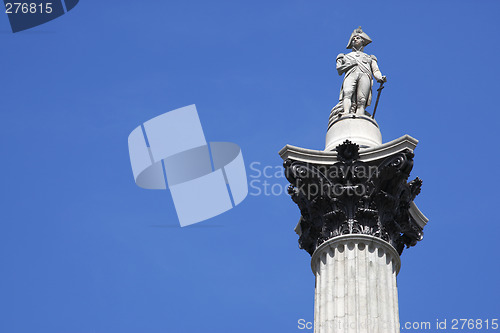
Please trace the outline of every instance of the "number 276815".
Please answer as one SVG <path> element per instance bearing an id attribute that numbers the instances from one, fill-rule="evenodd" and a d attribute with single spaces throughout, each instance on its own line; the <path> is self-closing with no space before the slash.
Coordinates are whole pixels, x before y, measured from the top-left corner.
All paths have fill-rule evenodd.
<path id="1" fill-rule="evenodd" d="M 28 13 L 33 14 L 40 14 L 44 13 L 49 14 L 53 11 L 52 7 L 52 3 L 39 3 L 41 4 L 34 3 L 20 2 L 15 3 L 5 3 L 6 9 L 6 14 L 15 14 L 19 13 L 28 14 Z"/>

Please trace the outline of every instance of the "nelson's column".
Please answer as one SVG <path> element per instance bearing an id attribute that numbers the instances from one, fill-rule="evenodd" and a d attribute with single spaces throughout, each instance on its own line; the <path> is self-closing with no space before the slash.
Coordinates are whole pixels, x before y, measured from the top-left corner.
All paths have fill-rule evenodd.
<path id="1" fill-rule="evenodd" d="M 414 150 L 419 141 L 407 135 L 383 144 L 381 133 L 374 116 L 378 102 L 386 77 L 382 75 L 375 56 L 364 53 L 364 47 L 372 41 L 359 27 L 351 35 L 347 47 L 351 52 L 337 55 L 336 66 L 339 75 L 344 75 L 339 102 L 331 111 L 326 138 L 325 151 L 319 151 L 286 145 L 279 153 L 284 160 L 285 174 L 290 184 L 288 191 L 292 199 L 299 207 L 301 216 L 295 230 L 299 237 L 299 246 L 312 256 L 311 266 L 315 279 L 314 333 L 345 332 L 391 333 L 400 331 L 396 277 L 400 268 L 400 257 L 404 249 L 414 245 L 423 238 L 423 229 L 428 220 L 420 211 L 413 201 L 419 193 L 422 182 L 419 178 L 408 181 L 413 165 Z M 374 111 L 371 115 L 364 109 L 371 104 L 373 79 L 380 83 Z"/>

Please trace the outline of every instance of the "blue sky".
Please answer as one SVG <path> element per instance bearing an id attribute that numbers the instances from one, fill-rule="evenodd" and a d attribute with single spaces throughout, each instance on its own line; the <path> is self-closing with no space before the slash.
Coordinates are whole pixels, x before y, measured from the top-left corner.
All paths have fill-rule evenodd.
<path id="1" fill-rule="evenodd" d="M 240 145 L 250 177 L 257 174 L 248 167 L 253 161 L 278 168 L 282 162 L 277 153 L 286 144 L 322 150 L 330 108 L 337 103 L 341 80 L 334 68 L 335 56 L 344 50 L 351 31 L 360 25 L 374 41 L 364 51 L 377 56 L 382 73 L 389 77 L 376 114 L 386 143 L 407 133 L 419 140 L 412 177 L 423 178 L 423 190 L 415 202 L 430 219 L 422 243 L 404 252 L 398 281 L 401 322 L 459 318 L 486 319 L 499 318 L 498 202 L 499 128 L 498 94 L 500 86 L 498 1 L 353 1 L 132 1 L 108 2 L 83 0 L 70 13 L 29 31 L 11 34 L 6 14 L 0 18 L 2 98 L 0 144 L 2 176 L 0 222 L 0 332 L 27 333 L 299 332 L 297 320 L 313 321 L 314 278 L 307 252 L 299 250 L 294 230 L 300 211 L 286 194 L 275 196 L 251 195 L 238 207 L 198 225 L 180 229 L 169 191 L 146 191 L 134 185 L 127 147 L 127 135 L 138 125 L 162 113 L 195 103 L 208 141 L 231 141 Z M 267 182 L 286 188 L 285 179 L 272 177 Z"/>

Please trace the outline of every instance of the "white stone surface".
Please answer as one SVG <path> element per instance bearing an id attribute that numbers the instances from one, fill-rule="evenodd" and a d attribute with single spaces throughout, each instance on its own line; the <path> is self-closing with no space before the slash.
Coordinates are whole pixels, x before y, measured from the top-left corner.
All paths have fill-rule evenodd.
<path id="1" fill-rule="evenodd" d="M 359 153 L 360 155 L 360 161 L 367 162 L 373 161 L 385 158 L 393 154 L 404 151 L 406 149 L 414 151 L 419 141 L 408 135 L 403 136 L 394 140 L 372 148 L 360 149 Z M 310 163 L 314 163 L 332 165 L 338 161 L 336 151 L 325 151 L 308 149 L 289 145 L 287 145 L 281 149 L 279 153 L 283 160 L 290 158 L 294 160 Z"/>
<path id="2" fill-rule="evenodd" d="M 350 333 L 399 333 L 399 315 L 396 276 L 400 268 L 400 258 L 394 248 L 386 242 L 376 237 L 365 235 L 346 235 L 333 238 L 320 246 L 313 254 L 311 264 L 313 272 L 316 276 L 314 322 L 314 333 L 331 333 L 335 332 Z"/>
<path id="3" fill-rule="evenodd" d="M 334 150 L 336 146 L 342 144 L 346 139 L 357 144 L 362 148 L 367 148 L 380 146 L 382 143 L 382 136 L 379 127 L 375 120 L 367 116 L 360 116 L 349 115 L 340 118 L 334 121 L 333 125 L 327 130 L 326 138 L 325 151 L 329 151 Z"/>

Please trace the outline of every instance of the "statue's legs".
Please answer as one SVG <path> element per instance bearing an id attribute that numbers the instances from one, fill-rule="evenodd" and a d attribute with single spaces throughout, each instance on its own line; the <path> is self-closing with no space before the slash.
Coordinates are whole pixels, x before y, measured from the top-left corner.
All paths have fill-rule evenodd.
<path id="1" fill-rule="evenodd" d="M 357 73 L 352 73 L 344 79 L 343 86 L 343 103 L 344 113 L 347 114 L 349 113 L 352 105 L 352 98 L 357 86 L 358 77 Z"/>
<path id="2" fill-rule="evenodd" d="M 360 74 L 358 79 L 357 90 L 357 97 L 356 99 L 357 103 L 357 107 L 356 114 L 359 115 L 365 115 L 365 109 L 371 87 L 371 79 L 368 75 L 364 74 Z"/>

